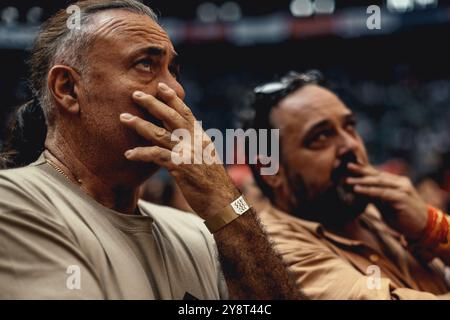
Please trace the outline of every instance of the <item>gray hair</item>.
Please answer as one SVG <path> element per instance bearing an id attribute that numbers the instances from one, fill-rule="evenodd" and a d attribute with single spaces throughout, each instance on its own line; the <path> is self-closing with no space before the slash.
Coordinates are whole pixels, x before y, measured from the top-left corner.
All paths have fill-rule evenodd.
<path id="1" fill-rule="evenodd" d="M 38 101 L 44 113 L 47 125 L 52 123 L 51 109 L 52 107 L 52 98 L 47 86 L 47 79 L 48 73 L 52 66 L 59 63 L 68 65 L 75 68 L 81 73 L 86 67 L 86 59 L 84 59 L 87 50 L 95 37 L 91 25 L 93 16 L 102 11 L 114 9 L 122 9 L 150 17 L 153 21 L 157 22 L 157 17 L 152 9 L 138 1 L 134 0 L 88 0 L 86 1 L 78 1 L 72 5 L 79 9 L 80 17 L 80 24 L 81 28 L 69 28 L 67 22 L 70 16 L 65 9 L 58 12 L 43 24 L 33 47 L 29 64 L 31 71 L 30 82 L 30 86 L 34 99 Z"/>

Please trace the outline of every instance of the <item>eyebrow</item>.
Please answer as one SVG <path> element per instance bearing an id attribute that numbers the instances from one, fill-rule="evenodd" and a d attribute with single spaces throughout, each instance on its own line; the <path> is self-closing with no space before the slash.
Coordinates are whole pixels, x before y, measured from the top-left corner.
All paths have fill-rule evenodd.
<path id="1" fill-rule="evenodd" d="M 311 125 L 309 129 L 307 129 L 306 133 L 304 136 L 304 137 L 308 137 L 309 136 L 313 133 L 321 129 L 328 127 L 331 123 L 332 122 L 327 119 L 323 120 L 322 120 L 312 125 Z M 347 113 L 349 114 L 345 114 L 342 118 L 342 121 L 345 122 L 356 120 L 356 117 L 354 113 Z"/>
<path id="2" fill-rule="evenodd" d="M 150 56 L 159 57 L 159 58 L 164 56 L 167 54 L 167 50 L 164 48 L 157 46 L 146 46 L 148 47 L 141 48 L 137 50 L 133 53 L 133 56 L 137 56 L 142 54 L 146 54 Z M 172 61 L 178 59 L 178 53 L 175 51 L 170 51 L 171 55 L 171 57 L 170 57 Z"/>
<path id="3" fill-rule="evenodd" d="M 305 135 L 303 136 L 307 137 L 312 133 L 321 129 L 329 126 L 330 125 L 330 121 L 328 120 L 322 120 L 310 126 L 310 128 L 308 128 Z"/>

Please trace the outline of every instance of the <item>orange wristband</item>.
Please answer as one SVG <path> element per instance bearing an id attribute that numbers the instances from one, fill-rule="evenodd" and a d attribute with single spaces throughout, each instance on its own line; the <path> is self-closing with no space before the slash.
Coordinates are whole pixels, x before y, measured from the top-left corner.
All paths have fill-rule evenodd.
<path id="1" fill-rule="evenodd" d="M 428 248 L 434 248 L 441 244 L 446 244 L 448 241 L 449 226 L 447 218 L 445 214 L 441 211 L 433 207 L 429 206 L 428 209 L 428 221 L 422 238 L 420 242 L 421 245 Z"/>

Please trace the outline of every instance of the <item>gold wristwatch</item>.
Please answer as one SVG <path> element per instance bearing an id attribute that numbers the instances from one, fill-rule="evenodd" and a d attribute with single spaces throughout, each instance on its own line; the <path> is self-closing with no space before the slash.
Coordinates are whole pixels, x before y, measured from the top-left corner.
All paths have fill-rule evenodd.
<path id="1" fill-rule="evenodd" d="M 232 202 L 219 213 L 206 220 L 205 224 L 211 233 L 215 233 L 216 232 L 239 217 L 250 209 L 250 207 L 242 195 L 239 198 Z"/>

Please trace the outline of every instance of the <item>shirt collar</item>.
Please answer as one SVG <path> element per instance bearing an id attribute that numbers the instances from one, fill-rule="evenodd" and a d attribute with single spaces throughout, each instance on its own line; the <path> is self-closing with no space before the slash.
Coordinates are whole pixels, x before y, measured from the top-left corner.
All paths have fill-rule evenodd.
<path id="1" fill-rule="evenodd" d="M 143 205 L 143 201 L 141 200 L 138 201 L 137 206 L 139 214 L 133 215 L 124 214 L 106 207 L 84 192 L 79 186 L 63 177 L 55 168 L 48 163 L 43 153 L 42 153 L 38 159 L 34 162 L 29 165 L 38 167 L 42 170 L 56 179 L 61 183 L 66 186 L 72 191 L 90 203 L 109 212 L 111 216 L 114 216 L 115 221 L 119 221 L 120 219 L 124 219 L 128 221 L 136 221 L 136 225 L 142 224 L 141 220 L 149 221 L 148 224 L 152 224 L 154 220 L 148 212 L 147 208 Z"/>
<path id="2" fill-rule="evenodd" d="M 272 206 L 267 209 L 269 215 L 301 226 L 317 236 L 321 238 L 325 238 L 333 242 L 346 246 L 364 246 L 363 242 L 358 240 L 354 240 L 335 233 L 329 230 L 322 224 L 318 222 L 302 219 L 288 214 Z M 370 204 L 359 218 L 371 229 L 379 233 L 382 238 L 385 233 L 390 235 L 399 240 L 403 246 L 407 245 L 403 236 L 397 232 L 387 227 L 382 220 L 379 211 L 374 207 L 376 206 Z"/>

